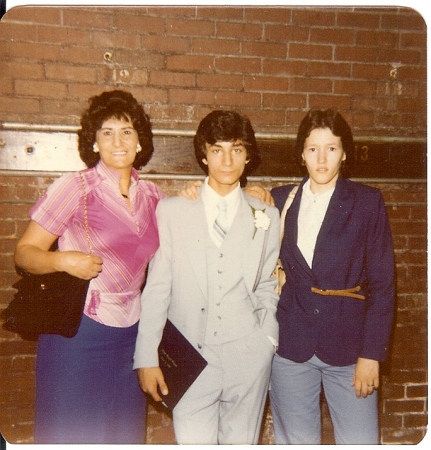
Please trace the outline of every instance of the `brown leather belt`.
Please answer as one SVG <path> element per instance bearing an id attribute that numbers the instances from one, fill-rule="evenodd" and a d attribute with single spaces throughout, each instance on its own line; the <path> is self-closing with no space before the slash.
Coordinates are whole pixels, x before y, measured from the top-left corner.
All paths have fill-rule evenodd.
<path id="1" fill-rule="evenodd" d="M 342 296 L 356 298 L 361 300 L 365 300 L 365 296 L 358 294 L 354 293 L 360 291 L 361 287 L 359 286 L 355 286 L 357 287 L 347 289 L 333 290 L 326 290 L 320 289 L 313 287 L 311 287 L 311 291 L 314 293 L 325 296 Z"/>

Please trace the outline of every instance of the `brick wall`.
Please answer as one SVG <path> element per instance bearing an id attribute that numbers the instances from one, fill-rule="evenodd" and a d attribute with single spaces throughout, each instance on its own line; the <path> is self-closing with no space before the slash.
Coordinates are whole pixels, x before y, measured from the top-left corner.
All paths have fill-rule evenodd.
<path id="1" fill-rule="evenodd" d="M 426 31 L 424 21 L 418 13 L 408 8 L 352 8 L 164 7 L 112 8 L 20 7 L 9 11 L 0 23 L 0 122 L 6 128 L 8 123 L 77 126 L 87 98 L 106 89 L 121 88 L 129 90 L 145 104 L 156 129 L 194 131 L 200 119 L 214 108 L 237 108 L 248 114 L 257 132 L 294 134 L 306 110 L 313 106 L 334 106 L 340 109 L 352 125 L 355 135 L 408 144 L 415 141 L 426 142 Z M 370 183 L 381 189 L 386 201 L 394 236 L 397 267 L 397 313 L 390 361 L 384 366 L 380 405 L 382 443 L 417 444 L 425 434 L 427 423 L 427 336 L 426 184 L 424 180 L 385 179 L 383 168 Z M 0 429 L 11 442 L 32 442 L 34 363 L 35 345 L 0 330 Z M 8 304 L 13 293 L 11 286 L 16 279 L 12 258 L 15 245 L 26 225 L 29 208 L 55 176 L 39 173 L 11 172 L 0 166 L 0 308 Z M 148 443 L 173 443 L 170 418 L 150 406 Z M 161 180 L 156 182 L 171 195 L 184 184 L 183 180 Z M 325 442 L 332 442 L 331 425 L 326 413 L 324 419 Z M 271 422 L 268 415 L 262 441 L 272 443 Z M 6 144 L 0 139 L 0 153 Z M 418 156 L 413 151 L 410 160 Z M 280 183 L 266 183 L 272 187 Z"/>
<path id="2" fill-rule="evenodd" d="M 202 117 L 213 108 L 237 108 L 248 114 L 259 131 L 295 133 L 305 110 L 313 106 L 332 105 L 343 111 L 358 135 L 409 136 L 426 136 L 426 30 L 423 18 L 414 10 L 405 8 L 325 8 L 201 7 L 130 7 L 126 8 L 54 7 L 17 7 L 8 11 L 1 21 L 0 32 L 1 52 L 0 121 L 15 122 L 77 124 L 88 97 L 106 89 L 117 87 L 127 88 L 146 105 L 156 127 L 194 130 Z"/>
<path id="3" fill-rule="evenodd" d="M 382 190 L 387 206 L 394 238 L 397 269 L 397 310 L 392 349 L 389 361 L 383 368 L 380 408 L 382 443 L 392 444 L 396 443 L 417 444 L 425 434 L 427 422 L 427 349 L 426 240 L 426 187 L 424 183 L 381 183 L 373 185 Z M 0 420 L 2 433 L 12 442 L 32 442 L 34 356 L 35 348 L 33 343 L 23 341 L 0 329 L 0 361 L 1 365 Z M 27 213 L 30 206 L 51 181 L 53 177 L 23 175 L 4 176 L 0 182 L 1 206 L 4 213 L 0 223 L 0 270 L 3 274 L 1 284 L 1 303 L 5 304 L 12 296 L 11 284 L 17 278 L 13 270 L 12 254 L 17 240 L 27 224 Z M 148 443 L 173 443 L 173 435 L 170 417 L 151 405 L 149 409 Z M 184 181 L 161 181 L 156 182 L 166 192 L 171 195 L 184 185 Z M 325 442 L 332 442 L 331 425 L 326 413 L 324 424 Z M 270 418 L 267 418 L 263 441 L 271 443 L 273 439 Z M 266 183 L 266 187 L 274 187 L 281 183 Z"/>

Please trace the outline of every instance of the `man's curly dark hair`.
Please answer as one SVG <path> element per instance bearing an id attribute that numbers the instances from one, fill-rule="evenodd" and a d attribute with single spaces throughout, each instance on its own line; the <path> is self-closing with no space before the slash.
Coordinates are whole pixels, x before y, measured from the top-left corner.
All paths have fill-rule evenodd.
<path id="1" fill-rule="evenodd" d="M 215 110 L 210 113 L 200 122 L 193 141 L 196 159 L 201 168 L 208 174 L 208 167 L 202 161 L 206 156 L 207 152 L 206 147 L 207 143 L 212 145 L 218 141 L 231 141 L 242 140 L 247 152 L 247 157 L 249 161 L 240 180 L 241 186 L 245 186 L 247 181 L 247 175 L 260 164 L 261 161 L 258 147 L 252 125 L 248 117 L 235 111 L 223 110 Z"/>
<path id="2" fill-rule="evenodd" d="M 88 167 L 93 167 L 100 161 L 100 154 L 93 151 L 93 146 L 96 141 L 96 133 L 101 128 L 103 123 L 111 118 L 124 119 L 131 122 L 138 135 L 139 142 L 142 149 L 136 156 L 133 166 L 135 169 L 139 169 L 147 164 L 151 158 L 154 151 L 150 119 L 141 106 L 131 93 L 121 90 L 105 91 L 104 93 L 89 99 L 90 106 L 83 114 L 81 120 L 81 128 L 78 132 L 78 149 L 81 158 Z"/>

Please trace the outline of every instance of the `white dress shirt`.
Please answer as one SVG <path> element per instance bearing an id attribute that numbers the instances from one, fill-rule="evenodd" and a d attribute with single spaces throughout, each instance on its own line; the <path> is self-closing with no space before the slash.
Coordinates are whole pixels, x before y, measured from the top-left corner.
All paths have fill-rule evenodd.
<path id="1" fill-rule="evenodd" d="M 335 187 L 322 194 L 314 194 L 310 188 L 310 179 L 303 185 L 303 189 L 298 217 L 298 230 L 297 245 L 309 266 L 311 269 L 317 237 L 324 219 L 330 200 L 335 189 Z"/>
<path id="2" fill-rule="evenodd" d="M 220 196 L 208 183 L 208 177 L 205 178 L 201 193 L 204 204 L 207 221 L 208 230 L 211 237 L 213 225 L 217 217 L 219 211 L 217 206 L 220 199 L 225 199 L 227 203 L 227 210 L 226 212 L 227 216 L 228 228 L 230 227 L 235 217 L 238 207 L 240 199 L 240 182 L 234 190 L 224 197 Z"/>

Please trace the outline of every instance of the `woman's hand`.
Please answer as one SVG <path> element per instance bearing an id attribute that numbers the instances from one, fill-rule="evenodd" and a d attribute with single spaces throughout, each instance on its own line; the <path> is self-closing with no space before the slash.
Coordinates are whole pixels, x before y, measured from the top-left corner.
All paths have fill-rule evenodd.
<path id="1" fill-rule="evenodd" d="M 62 252 L 56 252 L 58 262 L 56 264 L 59 270 L 66 272 L 76 277 L 87 280 L 97 277 L 102 270 L 103 261 L 99 256 L 87 254 L 77 251 L 64 251 Z"/>
<path id="2" fill-rule="evenodd" d="M 31 221 L 17 245 L 14 258 L 16 265 L 33 274 L 43 274 L 63 271 L 83 279 L 90 279 L 95 277 L 101 272 L 103 262 L 101 258 L 95 255 L 90 255 L 77 251 L 49 251 L 53 243 L 57 240 L 57 236 L 50 233 L 34 221 Z"/>
<path id="3" fill-rule="evenodd" d="M 270 192 L 261 186 L 260 185 L 256 185 L 254 186 L 246 187 L 244 190 L 247 194 L 253 197 L 258 199 L 262 202 L 267 204 L 271 206 L 275 206 L 274 200 Z"/>
<path id="4" fill-rule="evenodd" d="M 198 189 L 201 185 L 202 187 L 203 182 L 199 180 L 195 181 L 192 181 L 187 184 L 177 195 L 182 196 L 189 200 L 196 201 L 199 197 L 199 193 Z"/>
<path id="5" fill-rule="evenodd" d="M 357 398 L 361 397 L 365 398 L 373 393 L 379 386 L 379 362 L 375 360 L 363 358 L 359 357 L 357 361 L 354 376 L 352 381 L 352 385 L 355 389 Z"/>

